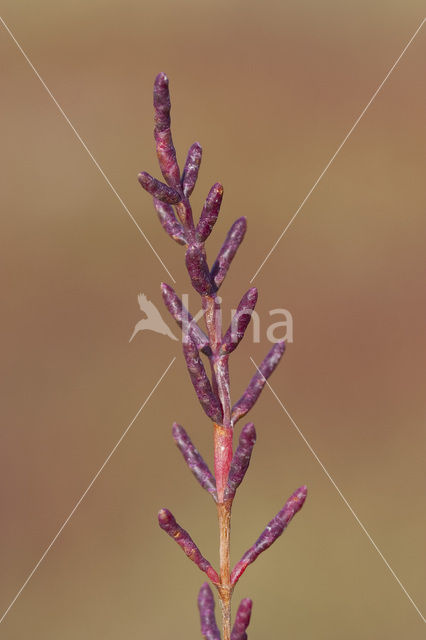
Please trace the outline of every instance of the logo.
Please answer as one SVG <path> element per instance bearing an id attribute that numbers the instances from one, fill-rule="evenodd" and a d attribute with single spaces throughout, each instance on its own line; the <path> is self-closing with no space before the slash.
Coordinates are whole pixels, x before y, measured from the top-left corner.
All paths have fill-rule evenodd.
<path id="1" fill-rule="evenodd" d="M 136 324 L 132 335 L 129 341 L 130 343 L 138 332 L 148 330 L 165 335 L 175 341 L 178 340 L 166 324 L 156 306 L 141 292 L 138 296 L 139 307 L 146 317 L 140 320 Z"/>
<path id="2" fill-rule="evenodd" d="M 138 296 L 139 307 L 146 316 L 138 321 L 130 338 L 129 343 L 133 340 L 137 333 L 148 330 L 167 336 L 174 341 L 178 340 L 164 320 L 154 303 L 149 300 L 145 294 L 141 293 Z M 277 308 L 269 311 L 268 314 L 271 318 L 274 316 L 279 316 L 280 320 L 276 322 L 270 322 L 266 328 L 266 338 L 269 342 L 274 343 L 284 341 L 288 343 L 293 343 L 293 316 L 289 310 L 282 308 Z M 253 343 L 259 343 L 261 340 L 261 318 L 255 310 L 251 310 L 251 329 L 247 332 L 252 334 L 252 339 Z M 182 294 L 182 315 L 181 319 L 183 331 L 187 330 L 191 317 L 187 311 L 189 299 L 188 294 Z M 237 337 L 238 329 L 238 317 L 242 314 L 235 309 L 231 309 L 230 326 L 232 335 L 237 343 L 238 341 Z M 204 315 L 206 310 L 201 310 L 192 318 L 196 324 Z M 220 318 L 218 323 L 223 325 L 223 330 L 226 331 L 227 327 L 227 323 Z"/>

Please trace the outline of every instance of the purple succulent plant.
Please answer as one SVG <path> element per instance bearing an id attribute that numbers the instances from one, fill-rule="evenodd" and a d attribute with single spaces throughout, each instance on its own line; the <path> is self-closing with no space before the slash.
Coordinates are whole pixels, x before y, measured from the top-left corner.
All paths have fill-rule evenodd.
<path id="1" fill-rule="evenodd" d="M 182 174 L 179 168 L 171 133 L 169 79 L 161 72 L 154 82 L 155 139 L 158 160 L 165 183 L 144 172 L 138 175 L 140 184 L 153 197 L 154 205 L 163 229 L 176 242 L 186 247 L 185 262 L 192 286 L 201 297 L 206 327 L 206 332 L 196 323 L 173 289 L 165 283 L 161 285 L 164 302 L 171 315 L 182 330 L 184 356 L 191 381 L 201 406 L 214 425 L 214 475 L 210 470 L 183 427 L 174 422 L 172 431 L 173 437 L 187 465 L 199 483 L 213 498 L 217 504 L 220 540 L 220 569 L 219 574 L 201 553 L 189 534 L 176 521 L 170 511 L 162 508 L 158 515 L 160 527 L 179 544 L 185 553 L 208 577 L 217 590 L 221 604 L 223 625 L 223 640 L 247 640 L 247 628 L 251 617 L 252 601 L 246 598 L 241 601 L 231 631 L 231 599 L 234 586 L 248 566 L 281 535 L 293 517 L 302 507 L 306 498 L 306 486 L 302 487 L 295 492 L 231 571 L 230 558 L 230 532 L 231 510 L 236 491 L 246 474 L 256 439 L 256 433 L 253 423 L 246 424 L 241 431 L 237 448 L 233 451 L 233 433 L 236 422 L 250 411 L 284 353 L 285 342 L 275 344 L 265 358 L 240 399 L 232 406 L 230 392 L 229 357 L 242 341 L 257 301 L 258 289 L 252 288 L 243 296 L 228 330 L 223 335 L 221 323 L 221 299 L 216 295 L 246 234 L 247 220 L 242 216 L 233 223 L 211 269 L 208 265 L 205 246 L 218 217 L 223 196 L 223 186 L 216 182 L 209 191 L 198 222 L 194 224 L 190 198 L 196 184 L 202 155 L 201 146 L 197 141 L 190 147 Z M 214 614 L 215 603 L 211 588 L 207 582 L 201 586 L 198 597 L 202 636 L 207 640 L 222 640 Z M 210 377 L 205 368 L 202 357 L 209 361 Z"/>

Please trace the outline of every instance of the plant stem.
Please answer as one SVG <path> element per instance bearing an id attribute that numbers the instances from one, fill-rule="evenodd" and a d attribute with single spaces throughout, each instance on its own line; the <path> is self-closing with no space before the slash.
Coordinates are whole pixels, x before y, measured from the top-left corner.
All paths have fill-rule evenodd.
<path id="1" fill-rule="evenodd" d="M 221 584 L 218 590 L 222 609 L 223 631 L 223 640 L 230 640 L 231 628 L 231 606 L 232 588 L 230 582 L 230 531 L 231 509 L 232 500 L 218 504 L 218 514 L 220 538 L 220 572 Z"/>
<path id="2" fill-rule="evenodd" d="M 231 404 L 229 382 L 228 355 L 218 355 L 222 338 L 220 299 L 208 296 L 204 296 L 203 301 L 206 323 L 212 350 L 211 364 L 214 375 L 214 382 L 222 405 L 223 413 L 222 424 L 214 424 L 214 459 L 216 483 L 218 499 L 218 515 L 219 529 L 220 583 L 218 590 L 222 610 L 223 628 L 223 640 L 230 640 L 231 630 L 231 605 L 232 589 L 230 577 L 230 535 L 232 499 L 224 502 L 224 493 L 226 488 L 233 452 L 233 431 L 231 417 Z"/>

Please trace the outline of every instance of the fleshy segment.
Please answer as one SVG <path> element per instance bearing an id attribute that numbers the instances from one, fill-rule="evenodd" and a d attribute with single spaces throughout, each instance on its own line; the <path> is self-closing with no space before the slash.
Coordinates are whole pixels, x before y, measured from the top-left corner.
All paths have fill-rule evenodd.
<path id="1" fill-rule="evenodd" d="M 170 125 L 171 125 L 170 113 L 171 105 L 168 78 L 163 72 L 157 75 L 154 84 L 154 117 L 155 121 L 154 136 L 156 144 L 157 155 L 161 171 L 168 185 L 172 187 L 180 187 L 180 173 L 172 138 Z"/>
<path id="2" fill-rule="evenodd" d="M 178 325 L 182 329 L 185 334 L 188 330 L 197 347 L 197 349 L 202 351 L 207 355 L 211 355 L 211 350 L 208 337 L 194 320 L 192 316 L 185 307 L 182 302 L 173 289 L 173 288 L 165 283 L 161 283 L 161 288 L 163 300 L 168 310 Z"/>
<path id="3" fill-rule="evenodd" d="M 241 483 L 245 475 L 249 465 L 254 445 L 256 441 L 256 431 L 253 423 L 247 423 L 241 431 L 239 439 L 239 444 L 233 455 L 229 474 L 224 496 L 224 500 L 226 501 L 234 498 L 237 489 Z"/>
<path id="4" fill-rule="evenodd" d="M 211 494 L 216 502 L 217 500 L 216 482 L 207 465 L 198 451 L 193 444 L 185 429 L 181 426 L 177 422 L 173 423 L 172 432 L 175 442 L 182 454 L 187 465 L 201 486 Z"/>
<path id="5" fill-rule="evenodd" d="M 213 291 L 212 281 L 206 260 L 204 249 L 202 245 L 198 243 L 194 243 L 189 246 L 185 254 L 186 265 L 191 281 L 193 288 L 202 296 L 208 295 Z"/>
<path id="6" fill-rule="evenodd" d="M 220 287 L 228 271 L 232 261 L 241 243 L 244 238 L 247 227 L 246 217 L 241 217 L 235 221 L 231 227 L 215 261 L 211 270 L 211 275 L 217 289 Z"/>
<path id="7" fill-rule="evenodd" d="M 216 222 L 218 217 L 223 196 L 223 186 L 219 183 L 215 183 L 210 190 L 204 205 L 196 230 L 196 237 L 199 242 L 204 242 L 209 236 Z"/>
<path id="8" fill-rule="evenodd" d="M 256 287 L 253 287 L 246 292 L 242 298 L 238 306 L 235 314 L 228 329 L 223 338 L 220 350 L 222 354 L 230 354 L 238 345 L 241 341 L 250 322 L 258 297 L 258 291 Z"/>
<path id="9" fill-rule="evenodd" d="M 183 350 L 189 374 L 199 401 L 205 412 L 210 419 L 217 424 L 221 424 L 223 415 L 221 404 L 218 398 L 213 392 L 210 381 L 208 377 L 200 357 L 199 352 L 193 339 L 189 333 L 184 335 L 183 344 Z"/>
<path id="10" fill-rule="evenodd" d="M 181 201 L 181 196 L 177 190 L 165 184 L 153 177 L 148 172 L 142 172 L 138 174 L 138 179 L 142 187 L 153 197 L 167 204 L 176 204 Z"/>
<path id="11" fill-rule="evenodd" d="M 202 150 L 201 145 L 196 141 L 189 149 L 182 177 L 182 186 L 184 197 L 189 198 L 192 193 L 196 183 L 202 156 Z"/>
<path id="12" fill-rule="evenodd" d="M 200 589 L 198 596 L 198 604 L 201 626 L 201 633 L 205 640 L 220 640 L 221 636 L 218 628 L 216 622 L 214 608 L 215 610 L 215 604 L 214 597 L 209 585 L 206 581 Z"/>
<path id="13" fill-rule="evenodd" d="M 207 574 L 210 579 L 214 584 L 218 584 L 220 580 L 218 575 L 207 559 L 203 557 L 197 546 L 192 539 L 188 532 L 179 525 L 170 511 L 166 509 L 161 509 L 158 514 L 158 519 L 160 527 L 171 537 L 175 540 L 185 553 L 201 570 Z"/>
<path id="14" fill-rule="evenodd" d="M 154 205 L 158 215 L 158 217 L 163 228 L 169 236 L 179 244 L 184 245 L 187 243 L 185 231 L 181 223 L 176 218 L 172 205 L 166 203 L 154 197 Z"/>
<path id="15" fill-rule="evenodd" d="M 260 554 L 271 546 L 276 539 L 281 535 L 293 517 L 302 507 L 305 501 L 307 494 L 307 490 L 306 486 L 302 486 L 288 499 L 283 508 L 269 523 L 260 536 L 249 550 L 243 555 L 241 559 L 235 566 L 231 574 L 231 584 L 235 585 L 248 566 L 255 561 Z"/>
<path id="16" fill-rule="evenodd" d="M 235 404 L 232 409 L 232 420 L 234 424 L 242 417 L 247 414 L 256 402 L 268 378 L 270 377 L 280 361 L 285 350 L 285 342 L 279 342 L 274 345 L 262 362 L 249 384 L 245 392 Z"/>
<path id="17" fill-rule="evenodd" d="M 251 616 L 252 606 L 252 599 L 246 598 L 240 602 L 231 634 L 231 640 L 247 640 L 247 635 L 246 630 L 249 624 Z"/>

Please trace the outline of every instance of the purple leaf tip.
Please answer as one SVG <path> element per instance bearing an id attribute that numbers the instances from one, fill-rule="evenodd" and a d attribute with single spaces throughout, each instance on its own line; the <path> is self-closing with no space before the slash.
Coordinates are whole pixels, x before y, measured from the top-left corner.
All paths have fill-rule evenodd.
<path id="1" fill-rule="evenodd" d="M 231 640 L 247 640 L 247 635 L 246 630 L 250 622 L 252 607 L 252 600 L 248 598 L 244 598 L 241 602 L 238 608 L 235 620 L 231 634 Z"/>
<path id="2" fill-rule="evenodd" d="M 208 583 L 206 581 L 200 589 L 198 596 L 198 605 L 200 616 L 201 628 L 201 632 L 205 640 L 220 640 L 220 633 L 216 623 L 214 608 L 215 610 L 215 603 L 212 591 Z"/>
<path id="3" fill-rule="evenodd" d="M 154 84 L 154 117 L 155 123 L 154 134 L 156 145 L 157 155 L 160 167 L 167 184 L 180 189 L 180 172 L 176 157 L 176 153 L 173 144 L 170 126 L 171 122 L 170 115 L 171 104 L 167 77 L 163 72 L 157 75 Z"/>

